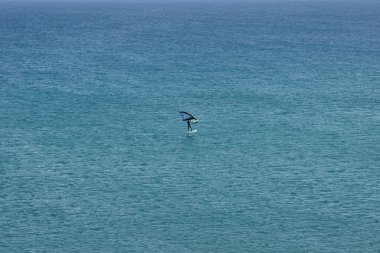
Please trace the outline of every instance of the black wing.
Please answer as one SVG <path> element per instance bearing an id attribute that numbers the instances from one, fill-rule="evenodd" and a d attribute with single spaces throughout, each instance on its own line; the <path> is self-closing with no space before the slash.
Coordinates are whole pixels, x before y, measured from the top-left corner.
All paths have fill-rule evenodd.
<path id="1" fill-rule="evenodd" d="M 178 112 L 180 113 L 183 121 L 187 121 L 192 119 L 196 119 L 194 116 L 187 112 L 182 111 Z"/>

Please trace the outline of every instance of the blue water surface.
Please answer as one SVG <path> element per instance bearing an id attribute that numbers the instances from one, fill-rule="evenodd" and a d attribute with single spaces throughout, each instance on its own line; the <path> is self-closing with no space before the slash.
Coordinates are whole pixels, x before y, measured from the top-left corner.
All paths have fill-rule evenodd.
<path id="1" fill-rule="evenodd" d="M 367 1 L 350 1 L 188 2 L 125 3 L 75 2 L 0 2 L 0 252 L 380 252 L 380 3 Z M 196 133 L 188 137 L 186 125 L 179 118 L 179 110 L 189 111 L 199 118 Z"/>

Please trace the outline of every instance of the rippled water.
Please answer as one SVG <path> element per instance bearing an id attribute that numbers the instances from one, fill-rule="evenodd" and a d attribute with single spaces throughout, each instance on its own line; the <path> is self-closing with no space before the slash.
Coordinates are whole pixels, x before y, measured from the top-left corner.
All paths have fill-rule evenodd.
<path id="1" fill-rule="evenodd" d="M 0 251 L 5 252 L 378 252 L 380 248 L 380 127 L 380 27 L 379 4 L 375 2 L 348 3 L 327 1 L 323 3 L 312 2 L 139 4 L 51 3 L 0 3 L 0 237 Z M 188 136 L 178 114 L 179 109 L 190 111 L 198 117 L 197 134 Z"/>

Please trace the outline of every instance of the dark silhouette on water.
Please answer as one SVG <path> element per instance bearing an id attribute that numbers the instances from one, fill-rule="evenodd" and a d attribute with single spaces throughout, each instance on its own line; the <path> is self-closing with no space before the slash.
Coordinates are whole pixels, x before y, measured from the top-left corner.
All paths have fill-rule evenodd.
<path id="1" fill-rule="evenodd" d="M 198 119 L 194 117 L 194 116 L 187 112 L 182 111 L 178 112 L 181 114 L 182 120 L 182 121 L 186 121 L 187 122 L 188 130 L 189 131 L 193 131 L 191 124 L 192 123 L 197 123 L 198 121 Z"/>

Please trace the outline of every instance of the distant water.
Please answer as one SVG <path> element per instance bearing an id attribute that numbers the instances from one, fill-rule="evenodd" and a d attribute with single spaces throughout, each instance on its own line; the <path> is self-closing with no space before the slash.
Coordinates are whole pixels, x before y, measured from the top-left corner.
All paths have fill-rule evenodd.
<path id="1" fill-rule="evenodd" d="M 380 3 L 375 1 L 300 2 L 204 3 L 109 4 L 89 3 L 12 3 L 8 1 L 0 4 L 0 252 L 380 252 Z M 186 110 L 198 116 L 197 135 L 186 136 L 186 125 L 179 120 L 178 110 Z"/>

